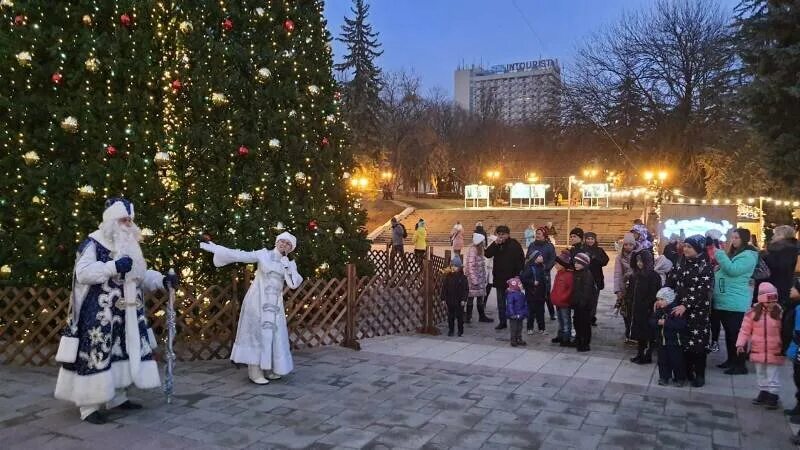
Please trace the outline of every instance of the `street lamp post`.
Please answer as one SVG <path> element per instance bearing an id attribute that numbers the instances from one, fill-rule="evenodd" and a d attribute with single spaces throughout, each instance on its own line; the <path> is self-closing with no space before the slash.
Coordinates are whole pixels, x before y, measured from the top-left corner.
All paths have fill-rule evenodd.
<path id="1" fill-rule="evenodd" d="M 572 203 L 571 199 L 572 185 L 574 178 L 574 176 L 568 176 L 568 195 L 567 200 L 568 204 L 567 215 L 567 224 L 565 232 L 566 240 L 566 245 L 569 246 L 569 232 L 571 229 L 571 203 Z"/>

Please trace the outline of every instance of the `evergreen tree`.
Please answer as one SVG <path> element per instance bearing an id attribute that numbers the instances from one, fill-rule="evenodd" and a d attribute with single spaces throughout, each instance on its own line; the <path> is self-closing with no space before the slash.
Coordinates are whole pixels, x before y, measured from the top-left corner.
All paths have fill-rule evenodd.
<path id="1" fill-rule="evenodd" d="M 148 229 L 160 229 L 162 185 L 154 175 L 151 150 L 162 136 L 157 114 L 158 49 L 154 37 L 155 20 L 149 1 L 134 0 L 78 1 L 23 1 L 2 3 L 4 26 L 0 48 L 2 93 L 0 97 L 0 143 L 3 153 L 0 163 L 0 264 L 18 283 L 68 285 L 71 280 L 70 270 L 78 242 L 98 226 L 106 197 L 123 195 L 135 201 L 138 224 Z"/>
<path id="2" fill-rule="evenodd" d="M 329 47 L 330 36 L 324 27 L 321 1 L 312 0 L 296 3 L 249 0 L 209 2 L 199 0 L 46 2 L 30 0 L 2 10 L 7 17 L 25 13 L 25 24 L 14 27 L 1 44 L 5 64 L 0 76 L 10 87 L 2 105 L 3 143 L 11 157 L 1 159 L 3 178 L 0 182 L 0 266 L 11 267 L 11 283 L 30 284 L 35 277 L 59 285 L 68 285 L 77 242 L 98 225 L 105 196 L 124 195 L 135 201 L 138 223 L 154 233 L 143 249 L 156 268 L 179 267 L 188 283 L 199 286 L 230 280 L 230 272 L 216 270 L 197 248 L 197 236 L 206 233 L 221 245 L 253 249 L 272 245 L 275 236 L 286 229 L 298 237 L 298 263 L 304 275 L 342 275 L 346 262 L 361 262 L 368 248 L 362 228 L 366 215 L 347 186 L 353 163 L 339 115 Z M 59 127 L 60 120 L 71 114 L 80 128 Z M 95 196 L 80 195 L 78 187 L 92 185 Z M 30 150 L 38 151 L 39 163 L 21 157 Z M 96 57 L 97 71 L 85 60 Z M 30 62 L 19 52 L 31 52 Z M 63 74 L 56 83 L 53 73 Z"/>
<path id="3" fill-rule="evenodd" d="M 795 194 L 800 194 L 800 185 L 797 181 L 797 168 L 800 164 L 800 81 L 797 75 L 800 71 L 800 4 L 793 0 L 743 0 L 738 8 L 739 50 L 746 74 L 751 77 L 750 84 L 742 91 L 744 101 L 749 110 L 751 123 L 760 135 L 765 146 L 771 175 L 775 179 L 780 181 Z"/>
<path id="4" fill-rule="evenodd" d="M 343 62 L 334 66 L 337 70 L 342 71 L 352 78 L 344 83 L 344 116 L 351 129 L 352 141 L 357 153 L 370 155 L 375 158 L 380 147 L 381 101 L 380 97 L 381 83 L 381 72 L 375 63 L 375 59 L 383 54 L 378 41 L 378 33 L 373 31 L 372 25 L 367 22 L 370 6 L 362 0 L 355 0 L 352 10 L 354 17 L 345 19 L 339 41 L 347 44 L 348 52 L 344 57 Z"/>

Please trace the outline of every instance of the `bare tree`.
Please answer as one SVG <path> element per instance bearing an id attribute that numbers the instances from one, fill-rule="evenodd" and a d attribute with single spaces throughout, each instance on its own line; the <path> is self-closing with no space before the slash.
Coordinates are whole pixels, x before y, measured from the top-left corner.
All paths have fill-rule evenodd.
<path id="1" fill-rule="evenodd" d="M 730 132 L 735 125 L 735 110 L 730 101 L 738 85 L 732 30 L 719 5 L 711 0 L 660 0 L 650 9 L 627 15 L 616 25 L 600 33 L 581 50 L 571 79 L 569 92 L 583 107 L 583 112 L 601 126 L 613 131 L 622 143 L 623 151 L 652 162 L 668 160 L 675 168 L 688 168 L 695 183 L 701 184 L 702 174 L 695 162 L 698 154 L 717 143 L 721 134 Z"/>

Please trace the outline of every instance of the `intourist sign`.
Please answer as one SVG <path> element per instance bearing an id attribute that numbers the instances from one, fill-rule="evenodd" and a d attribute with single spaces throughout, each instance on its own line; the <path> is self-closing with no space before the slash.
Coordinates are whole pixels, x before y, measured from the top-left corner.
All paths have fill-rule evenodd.
<path id="1" fill-rule="evenodd" d="M 556 61 L 552 59 L 545 59 L 543 60 L 538 60 L 512 63 L 503 65 L 493 66 L 492 69 L 499 72 L 511 72 L 522 71 L 552 67 L 556 67 Z"/>

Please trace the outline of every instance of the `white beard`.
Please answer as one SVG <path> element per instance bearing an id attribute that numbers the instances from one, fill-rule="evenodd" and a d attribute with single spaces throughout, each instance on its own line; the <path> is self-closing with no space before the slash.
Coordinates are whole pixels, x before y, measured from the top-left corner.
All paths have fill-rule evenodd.
<path id="1" fill-rule="evenodd" d="M 110 224 L 103 224 L 103 232 L 114 244 L 112 255 L 115 259 L 125 256 L 130 257 L 133 261 L 132 270 L 124 276 L 127 280 L 143 281 L 146 270 L 146 263 L 139 242 L 142 240 L 141 231 L 133 222 L 130 226 L 123 226 L 115 221 Z"/>

